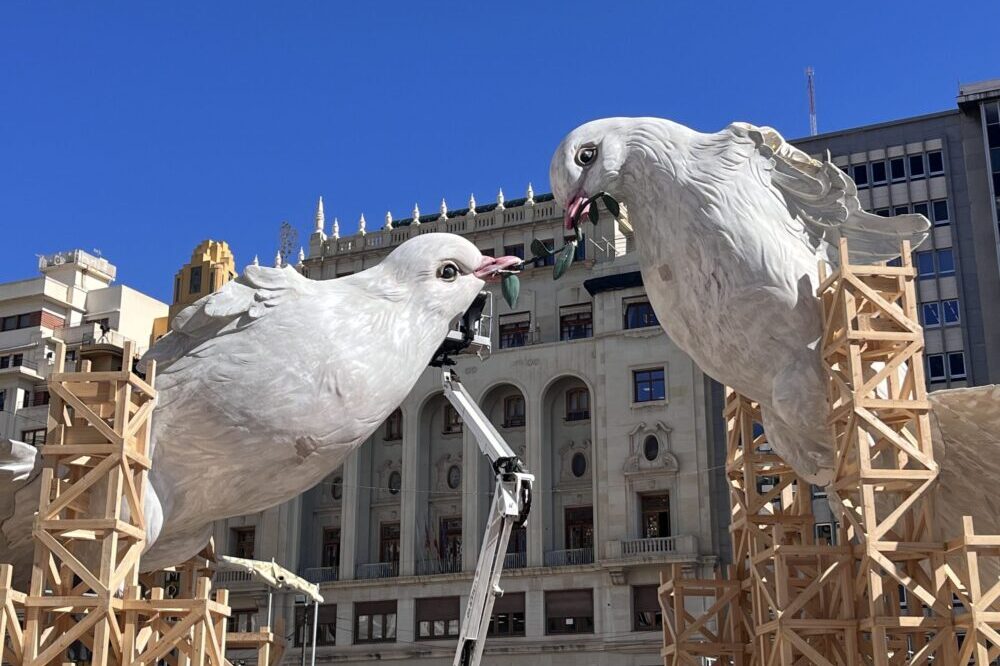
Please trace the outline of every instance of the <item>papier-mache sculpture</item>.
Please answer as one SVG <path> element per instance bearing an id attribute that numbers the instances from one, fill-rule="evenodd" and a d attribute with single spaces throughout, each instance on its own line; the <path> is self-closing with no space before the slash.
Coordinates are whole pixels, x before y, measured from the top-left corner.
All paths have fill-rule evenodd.
<path id="1" fill-rule="evenodd" d="M 177 314 L 169 334 L 158 341 L 143 358 L 156 360 L 158 401 L 152 419 L 152 465 L 145 500 L 147 548 L 141 563 L 145 571 L 181 563 L 198 552 L 210 539 L 213 521 L 272 507 L 312 487 L 339 466 L 403 401 L 446 336 L 451 321 L 466 311 L 485 283 L 522 261 L 516 257 L 485 258 L 471 242 L 450 233 L 421 234 L 399 245 L 384 261 L 367 270 L 335 280 L 318 281 L 306 278 L 292 268 L 247 267 L 242 276 Z M 39 460 L 35 448 L 13 443 L 0 457 L 0 560 L 14 563 L 18 579 L 29 575 L 32 552 L 31 516 L 37 509 Z"/>
<path id="2" fill-rule="evenodd" d="M 930 223 L 920 214 L 884 218 L 862 211 L 854 182 L 828 159 L 819 161 L 790 145 L 773 129 L 738 122 L 709 135 L 660 118 L 612 118 L 589 122 L 572 131 L 561 143 L 551 161 L 550 178 L 556 201 L 565 207 L 567 228 L 576 228 L 598 198 L 614 209 L 623 203 L 639 256 L 641 272 L 650 301 L 666 333 L 712 377 L 760 403 L 769 442 L 799 475 L 821 486 L 832 480 L 833 450 L 827 427 L 827 380 L 818 346 L 823 326 L 817 291 L 819 260 L 836 265 L 838 239 L 847 237 L 853 261 L 871 263 L 895 258 L 904 239 L 916 247 L 925 239 Z M 1000 474 L 1000 427 L 1000 386 L 933 393 L 936 459 L 942 468 L 941 500 L 937 506 L 944 524 L 960 530 L 962 515 L 972 515 L 984 531 L 1000 532 L 1000 503 L 992 489 Z M 963 436 L 948 436 L 961 428 Z"/>

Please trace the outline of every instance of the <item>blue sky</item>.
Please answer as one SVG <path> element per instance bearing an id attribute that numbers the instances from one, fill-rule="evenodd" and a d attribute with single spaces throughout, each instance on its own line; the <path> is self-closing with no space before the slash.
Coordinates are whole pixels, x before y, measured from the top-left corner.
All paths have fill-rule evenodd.
<path id="1" fill-rule="evenodd" d="M 167 301 L 173 273 L 204 237 L 229 240 L 242 267 L 256 254 L 272 261 L 282 220 L 293 223 L 306 244 L 318 195 L 324 195 L 328 221 L 338 215 L 343 233 L 353 231 L 363 211 L 371 228 L 381 226 L 386 210 L 405 218 L 417 201 L 424 212 L 436 210 L 442 196 L 459 208 L 473 191 L 479 202 L 492 201 L 501 185 L 508 198 L 521 197 L 528 182 L 546 192 L 548 159 L 561 137 L 584 120 L 611 115 L 660 115 L 709 131 L 736 119 L 774 126 L 790 138 L 808 133 L 804 67 L 816 68 L 819 128 L 825 131 L 953 108 L 958 82 L 1000 77 L 1000 1 L 951 2 L 727 3 L 577 2 L 63 2 L 7 0 L 0 5 L 0 228 L 3 232 L 0 282 L 36 275 L 34 255 L 76 247 L 99 250 L 119 267 L 119 280 Z"/>

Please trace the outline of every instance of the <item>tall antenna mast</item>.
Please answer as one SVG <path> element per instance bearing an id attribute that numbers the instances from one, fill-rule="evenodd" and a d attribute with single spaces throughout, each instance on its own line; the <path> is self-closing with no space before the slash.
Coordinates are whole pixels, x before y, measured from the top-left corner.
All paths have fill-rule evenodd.
<path id="1" fill-rule="evenodd" d="M 809 100 L 809 113 L 810 135 L 815 137 L 818 133 L 815 99 L 815 93 L 814 70 L 812 66 L 806 68 L 807 83 Z"/>

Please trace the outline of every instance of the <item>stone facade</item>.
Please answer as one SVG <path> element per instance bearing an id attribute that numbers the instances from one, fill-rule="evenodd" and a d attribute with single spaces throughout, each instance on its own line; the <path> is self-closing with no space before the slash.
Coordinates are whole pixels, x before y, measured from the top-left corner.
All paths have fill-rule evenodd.
<path id="1" fill-rule="evenodd" d="M 513 535 L 502 583 L 506 593 L 494 616 L 502 635 L 488 640 L 487 663 L 656 663 L 662 639 L 653 608 L 637 617 L 634 607 L 649 607 L 661 567 L 679 561 L 707 576 L 725 542 L 725 506 L 710 505 L 721 486 L 722 442 L 709 409 L 712 385 L 688 357 L 671 343 L 648 310 L 634 255 L 610 215 L 588 231 L 584 254 L 558 282 L 547 265 L 522 272 L 520 300 L 512 310 L 497 296 L 493 302 L 493 356 L 486 361 L 463 356 L 456 369 L 464 384 L 537 478 L 531 515 L 524 532 Z M 328 606 L 321 608 L 319 662 L 367 663 L 373 656 L 450 665 L 495 481 L 474 440 L 450 414 L 438 370 L 428 369 L 398 412 L 332 476 L 295 501 L 262 514 L 224 521 L 216 530 L 216 547 L 232 551 L 255 525 L 254 558 L 273 558 L 321 584 Z M 533 238 L 563 244 L 562 211 L 545 195 L 503 203 L 398 221 L 383 230 L 342 238 L 315 231 L 301 269 L 309 278 L 328 279 L 374 266 L 396 245 L 415 234 L 447 231 L 463 234 L 484 251 L 496 255 L 526 252 Z M 266 607 L 266 594 L 245 581 L 229 580 L 233 603 L 246 624 Z M 294 599 L 276 602 L 291 624 Z"/>

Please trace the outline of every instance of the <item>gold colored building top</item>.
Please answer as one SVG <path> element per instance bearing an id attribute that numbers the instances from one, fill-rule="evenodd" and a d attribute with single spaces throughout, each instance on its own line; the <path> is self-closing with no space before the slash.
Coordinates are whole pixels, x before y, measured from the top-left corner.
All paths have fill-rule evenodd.
<path id="1" fill-rule="evenodd" d="M 170 305 L 168 318 L 156 332 L 160 335 L 165 334 L 169 327 L 169 323 L 181 310 L 205 296 L 215 292 L 237 276 L 234 255 L 225 241 L 205 240 L 194 249 L 190 262 L 184 265 L 175 275 L 172 305 Z"/>

